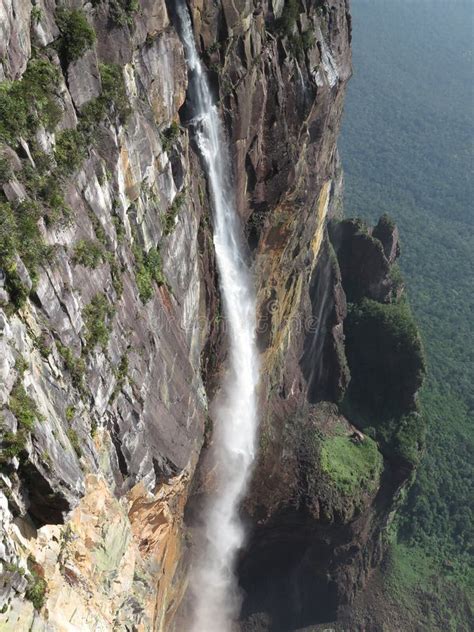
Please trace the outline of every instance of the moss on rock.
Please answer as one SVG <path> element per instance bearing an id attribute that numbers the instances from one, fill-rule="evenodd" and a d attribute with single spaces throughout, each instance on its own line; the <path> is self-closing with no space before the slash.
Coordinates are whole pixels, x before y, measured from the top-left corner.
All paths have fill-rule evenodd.
<path id="1" fill-rule="evenodd" d="M 366 437 L 362 442 L 354 442 L 345 434 L 327 437 L 323 440 L 321 448 L 321 468 L 340 493 L 350 496 L 357 496 L 362 492 L 366 491 L 370 493 L 374 492 L 378 487 L 383 466 L 383 459 L 381 454 L 378 450 L 377 445 L 370 437 Z"/>

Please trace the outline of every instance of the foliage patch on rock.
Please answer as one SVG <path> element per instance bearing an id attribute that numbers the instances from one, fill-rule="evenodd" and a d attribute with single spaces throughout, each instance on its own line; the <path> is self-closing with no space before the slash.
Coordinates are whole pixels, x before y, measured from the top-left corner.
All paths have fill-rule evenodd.
<path id="1" fill-rule="evenodd" d="M 84 309 L 83 313 L 86 329 L 85 337 L 86 341 L 86 350 L 91 351 L 99 344 L 105 352 L 108 343 L 110 332 L 110 319 L 113 317 L 115 310 L 110 304 L 105 294 L 96 294 L 88 305 Z"/>
<path id="2" fill-rule="evenodd" d="M 378 450 L 377 445 L 370 437 L 366 437 L 362 442 L 354 442 L 346 434 L 327 437 L 323 440 L 321 448 L 321 466 L 322 470 L 341 493 L 350 496 L 358 496 L 362 490 L 372 494 L 378 487 L 383 466 L 383 458 Z"/>
<path id="3" fill-rule="evenodd" d="M 75 9 L 70 10 L 62 7 L 56 11 L 56 22 L 61 32 L 61 36 L 58 43 L 58 52 L 61 58 L 68 64 L 80 58 L 87 50 L 93 46 L 96 38 L 95 31 L 88 22 L 86 16 L 83 11 Z"/>
<path id="4" fill-rule="evenodd" d="M 0 83 L 0 140 L 16 147 L 19 137 L 27 138 L 34 134 L 41 124 L 51 132 L 60 120 L 62 110 L 57 95 L 60 83 L 60 73 L 59 68 L 46 58 L 32 58 L 29 62 L 25 72 L 20 80 L 10 82 L 6 81 Z"/>

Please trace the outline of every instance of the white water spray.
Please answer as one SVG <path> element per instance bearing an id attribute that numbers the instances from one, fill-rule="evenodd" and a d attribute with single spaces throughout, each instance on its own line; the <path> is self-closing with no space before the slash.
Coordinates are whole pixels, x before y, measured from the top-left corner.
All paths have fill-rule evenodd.
<path id="1" fill-rule="evenodd" d="M 185 3 L 179 0 L 177 10 L 190 78 L 190 97 L 194 106 L 195 139 L 205 166 L 213 205 L 214 242 L 229 346 L 227 371 L 219 396 L 213 406 L 213 450 L 215 487 L 203 511 L 203 534 L 201 548 L 197 553 L 191 580 L 193 597 L 190 627 L 191 632 L 229 632 L 238 614 L 240 604 L 234 571 L 237 551 L 243 546 L 245 534 L 239 516 L 239 506 L 247 487 L 256 450 L 257 418 L 256 390 L 259 372 L 255 335 L 256 325 L 256 304 L 251 277 L 244 257 L 240 234 L 240 226 L 236 211 L 227 145 L 218 111 L 213 104 L 209 84 L 196 49 L 190 17 Z"/>

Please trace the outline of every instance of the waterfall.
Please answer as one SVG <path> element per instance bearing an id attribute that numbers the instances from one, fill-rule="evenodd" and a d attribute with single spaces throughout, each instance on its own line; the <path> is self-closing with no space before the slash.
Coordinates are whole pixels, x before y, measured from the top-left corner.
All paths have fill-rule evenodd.
<path id="1" fill-rule="evenodd" d="M 189 627 L 192 632 L 227 632 L 238 615 L 240 603 L 234 570 L 237 552 L 243 545 L 245 534 L 239 515 L 239 506 L 247 487 L 256 450 L 257 418 L 256 390 L 259 372 L 255 335 L 256 325 L 256 303 L 251 276 L 245 259 L 241 235 L 241 228 L 236 209 L 228 149 L 218 110 L 213 103 L 210 87 L 196 48 L 190 16 L 184 2 L 179 0 L 175 8 L 188 67 L 189 81 L 188 97 L 192 104 L 194 137 L 206 171 L 213 209 L 214 242 L 227 335 L 229 344 L 226 374 L 212 408 L 214 427 L 212 450 L 213 466 L 212 489 L 208 500 L 202 510 L 202 531 L 190 578 L 190 588 L 193 594 Z"/>

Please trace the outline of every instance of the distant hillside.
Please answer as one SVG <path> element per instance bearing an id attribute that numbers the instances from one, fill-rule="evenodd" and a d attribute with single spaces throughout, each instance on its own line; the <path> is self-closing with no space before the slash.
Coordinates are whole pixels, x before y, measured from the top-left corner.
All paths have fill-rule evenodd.
<path id="1" fill-rule="evenodd" d="M 472 585 L 472 574 L 466 569 L 473 539 L 472 487 L 474 348 L 472 333 L 474 308 L 473 143 L 473 6 L 472 2 L 431 0 L 416 2 L 385 0 L 354 0 L 352 4 L 354 76 L 350 84 L 340 148 L 346 176 L 345 215 L 358 215 L 372 221 L 384 212 L 390 213 L 400 227 L 403 251 L 401 263 L 408 286 L 410 299 L 421 328 L 428 357 L 430 376 L 422 397 L 429 425 L 426 455 L 410 497 L 401 535 L 413 547 L 428 551 L 438 564 L 437 569 L 447 567 L 446 581 Z"/>

